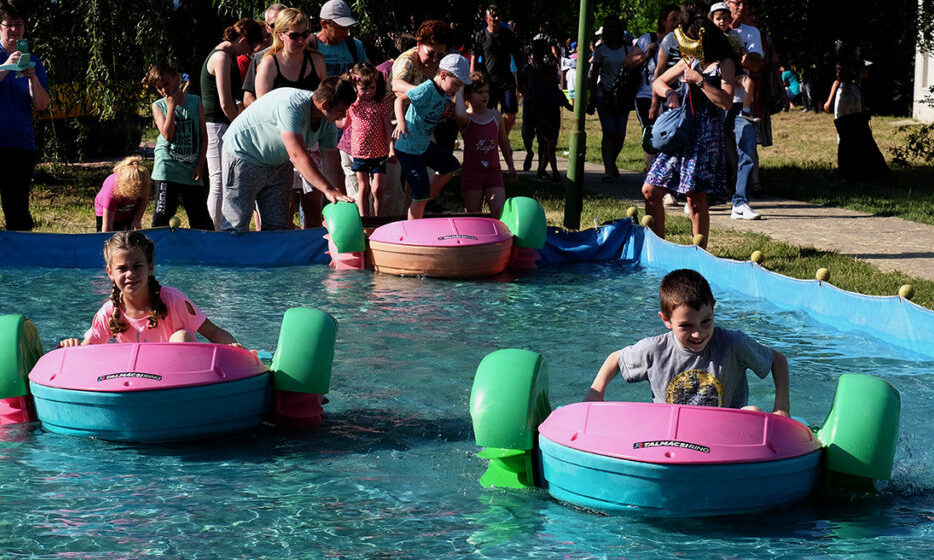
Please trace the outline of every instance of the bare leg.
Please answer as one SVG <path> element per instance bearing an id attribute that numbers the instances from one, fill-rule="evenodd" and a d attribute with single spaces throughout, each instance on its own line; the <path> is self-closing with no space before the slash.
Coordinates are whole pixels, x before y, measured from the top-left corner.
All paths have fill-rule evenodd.
<path id="1" fill-rule="evenodd" d="M 487 203 L 489 207 L 491 216 L 494 218 L 499 219 L 502 214 L 505 201 L 505 188 L 498 187 L 487 190 L 486 195 Z"/>
<path id="2" fill-rule="evenodd" d="M 450 180 L 454 175 L 454 173 L 443 174 L 438 174 L 436 173 L 432 179 L 430 185 L 430 198 L 432 199 L 436 198 L 443 188 Z"/>
<path id="3" fill-rule="evenodd" d="M 704 241 L 700 246 L 705 249 L 707 245 L 707 238 L 709 234 L 709 210 L 706 197 L 706 193 L 687 193 L 688 206 L 690 210 L 690 217 L 692 224 L 692 235 L 702 234 L 704 237 Z"/>
<path id="4" fill-rule="evenodd" d="M 359 215 L 363 217 L 368 216 L 369 212 L 370 180 L 368 172 L 362 171 L 357 171 L 356 176 L 358 189 L 355 198 L 355 202 L 358 208 Z"/>
<path id="5" fill-rule="evenodd" d="M 382 198 L 384 194 L 383 184 L 386 176 L 386 173 L 374 173 L 372 183 L 371 185 L 373 198 L 373 214 L 379 217 L 382 204 Z"/>
<path id="6" fill-rule="evenodd" d="M 514 126 L 516 121 L 516 113 L 504 113 L 503 115 L 506 134 L 508 135 L 511 130 Z"/>
<path id="7" fill-rule="evenodd" d="M 645 199 L 645 208 L 646 214 L 652 216 L 654 220 L 651 230 L 659 237 L 664 239 L 665 235 L 665 213 L 663 199 L 664 194 L 668 192 L 666 188 L 655 186 L 648 183 L 643 183 L 642 192 Z"/>
<path id="8" fill-rule="evenodd" d="M 412 200 L 409 207 L 408 212 L 408 219 L 421 219 L 424 215 L 425 205 L 427 204 L 427 200 Z"/>

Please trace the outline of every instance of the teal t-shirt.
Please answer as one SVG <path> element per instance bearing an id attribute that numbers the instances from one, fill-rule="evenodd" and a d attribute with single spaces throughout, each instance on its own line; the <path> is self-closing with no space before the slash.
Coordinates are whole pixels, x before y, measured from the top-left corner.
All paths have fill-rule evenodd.
<path id="1" fill-rule="evenodd" d="M 288 161 L 289 157 L 281 137 L 281 131 L 297 133 L 303 136 L 307 149 L 317 145 L 323 149 L 336 147 L 338 139 L 338 130 L 334 124 L 323 117 L 316 130 L 310 122 L 313 109 L 312 99 L 314 92 L 293 88 L 284 87 L 275 89 L 259 98 L 235 119 L 224 135 L 223 141 L 224 149 L 240 159 L 258 166 L 276 167 Z"/>
<path id="2" fill-rule="evenodd" d="M 407 92 L 410 103 L 405 116 L 408 135 L 395 141 L 395 148 L 407 154 L 415 155 L 424 153 L 427 149 L 430 141 L 430 136 L 440 121 L 448 98 L 438 89 L 433 80 L 427 80 Z"/>
<path id="3" fill-rule="evenodd" d="M 199 185 L 203 182 L 193 180 L 192 175 L 200 154 L 201 142 L 199 112 L 202 101 L 197 95 L 187 94 L 184 104 L 175 107 L 175 123 L 173 140 L 169 143 L 160 133 L 154 151 L 154 165 L 151 177 L 154 180 L 193 185 Z M 157 108 L 162 111 L 163 115 L 167 115 L 167 103 L 164 98 L 156 101 Z"/>
<path id="4" fill-rule="evenodd" d="M 357 39 L 348 37 L 346 40 L 334 45 L 329 45 L 320 40 L 317 41 L 317 50 L 323 54 L 327 76 L 339 76 L 352 68 L 355 63 L 369 62 L 368 61 L 362 42 Z M 350 51 L 352 44 L 356 57 Z"/>

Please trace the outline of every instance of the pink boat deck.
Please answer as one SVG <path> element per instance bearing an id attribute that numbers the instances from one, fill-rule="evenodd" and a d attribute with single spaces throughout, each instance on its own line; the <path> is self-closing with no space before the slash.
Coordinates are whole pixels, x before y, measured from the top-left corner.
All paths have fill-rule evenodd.
<path id="1" fill-rule="evenodd" d="M 496 219 L 476 217 L 454 217 L 450 218 L 431 218 L 393 222 L 377 228 L 369 237 L 370 241 L 394 244 L 433 247 L 451 247 L 481 245 L 504 242 L 511 239 L 512 235 L 504 223 Z"/>
<path id="2" fill-rule="evenodd" d="M 762 412 L 722 408 L 631 402 L 584 402 L 571 404 L 557 409 L 538 427 L 542 436 L 560 445 L 594 454 L 642 462 L 666 464 L 709 464 L 763 462 L 802 456 L 820 449 L 821 445 L 809 428 L 796 420 Z"/>
<path id="3" fill-rule="evenodd" d="M 127 344 L 105 344 L 56 349 L 42 356 L 28 376 L 31 381 L 45 386 L 84 391 L 141 391 L 205 385 L 247 378 L 262 374 L 269 370 L 255 354 L 244 349 L 222 344 L 190 343 L 131 343 Z"/>

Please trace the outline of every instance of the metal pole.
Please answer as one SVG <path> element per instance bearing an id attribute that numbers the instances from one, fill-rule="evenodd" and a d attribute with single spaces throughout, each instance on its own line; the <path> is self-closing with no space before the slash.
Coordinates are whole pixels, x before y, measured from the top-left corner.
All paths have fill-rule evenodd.
<path id="1" fill-rule="evenodd" d="M 564 227 L 568 229 L 579 229 L 583 198 L 584 165 L 586 150 L 586 137 L 585 124 L 588 95 L 589 47 L 593 17 L 591 0 L 580 0 L 580 8 L 577 53 L 577 65 L 574 100 L 574 127 L 571 133 L 569 149 L 568 180 L 565 203 Z"/>

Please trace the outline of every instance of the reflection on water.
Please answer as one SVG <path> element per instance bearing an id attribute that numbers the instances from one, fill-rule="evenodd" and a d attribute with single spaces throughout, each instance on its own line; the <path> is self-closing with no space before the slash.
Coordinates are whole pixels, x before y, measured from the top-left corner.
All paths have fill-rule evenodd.
<path id="1" fill-rule="evenodd" d="M 649 520 L 636 516 L 606 517 L 559 504 L 542 491 L 482 490 L 477 481 L 485 466 L 476 456 L 467 404 L 475 367 L 486 353 L 508 346 L 542 352 L 549 364 L 551 402 L 556 405 L 580 400 L 607 353 L 664 329 L 657 315 L 657 274 L 615 265 L 589 264 L 539 270 L 534 275 L 470 282 L 331 271 L 319 266 L 280 269 L 156 268 L 160 282 L 185 290 L 210 318 L 251 348 L 273 351 L 283 311 L 292 306 L 314 306 L 333 314 L 340 322 L 326 423 L 309 431 L 265 427 L 230 438 L 167 446 L 135 446 L 49 434 L 36 425 L 0 427 L 0 548 L 3 558 L 356 558 L 450 558 L 471 555 L 481 558 L 632 558 L 879 557 L 929 558 L 934 541 L 934 437 L 926 413 L 934 396 L 934 363 L 914 360 L 904 352 L 860 334 L 842 333 L 808 318 L 735 293 L 717 293 L 717 324 L 742 329 L 786 354 L 791 364 L 793 413 L 815 424 L 824 421 L 840 373 L 868 373 L 886 378 L 903 393 L 902 425 L 893 478 L 879 495 L 854 501 L 824 499 L 764 515 L 710 520 Z M 103 270 L 0 269 L 0 313 L 24 312 L 35 321 L 47 349 L 63 337 L 81 335 L 109 289 Z M 648 385 L 616 382 L 608 397 L 623 400 L 648 400 Z M 772 398 L 771 380 L 750 377 L 750 402 L 768 408 Z"/>

